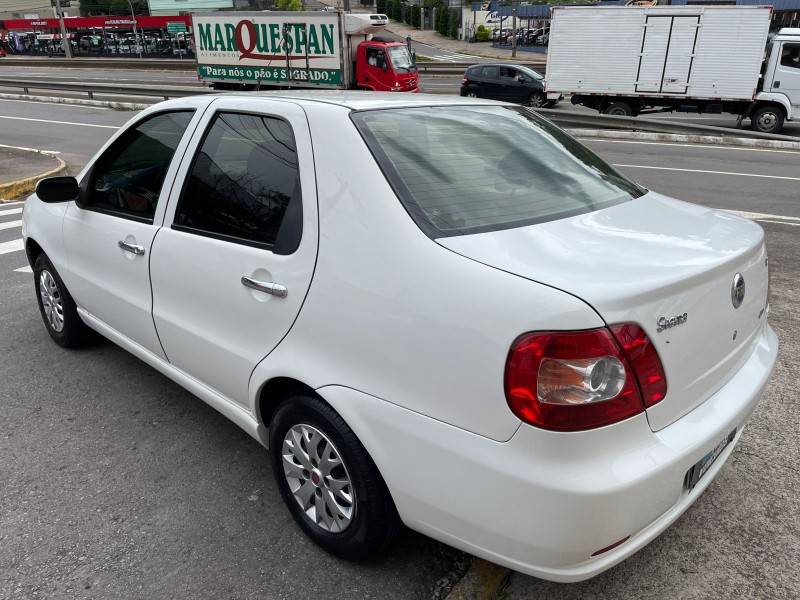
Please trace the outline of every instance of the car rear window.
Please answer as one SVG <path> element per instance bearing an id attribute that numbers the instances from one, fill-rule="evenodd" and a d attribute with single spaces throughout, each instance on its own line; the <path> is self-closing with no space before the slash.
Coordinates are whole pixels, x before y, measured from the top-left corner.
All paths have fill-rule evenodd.
<path id="1" fill-rule="evenodd" d="M 370 110 L 352 113 L 352 118 L 389 182 L 416 223 L 432 238 L 505 229 L 559 219 L 608 207 L 639 197 L 646 191 L 624 177 L 587 148 L 547 121 L 526 108 L 497 106 L 446 106 L 436 107 Z"/>

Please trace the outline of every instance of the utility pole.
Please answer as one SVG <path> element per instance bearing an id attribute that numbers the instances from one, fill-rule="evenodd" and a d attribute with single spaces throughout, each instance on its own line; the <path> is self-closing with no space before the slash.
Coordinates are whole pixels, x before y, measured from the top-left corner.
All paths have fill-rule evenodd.
<path id="1" fill-rule="evenodd" d="M 137 24 L 135 15 L 131 0 L 127 0 L 130 8 L 132 21 L 133 21 L 133 30 L 134 38 L 136 41 L 138 52 L 139 58 L 142 59 L 142 48 L 144 40 L 140 43 L 138 36 L 137 29 Z M 178 49 L 180 57 L 180 44 Z"/>
<path id="2" fill-rule="evenodd" d="M 512 58 L 516 57 L 517 47 L 517 14 L 518 0 L 512 0 Z"/>
<path id="3" fill-rule="evenodd" d="M 62 43 L 65 53 L 65 57 L 68 59 L 73 58 L 70 40 L 67 35 L 61 4 L 61 0 L 51 0 L 55 12 L 55 16 L 58 18 L 59 22 Z"/>

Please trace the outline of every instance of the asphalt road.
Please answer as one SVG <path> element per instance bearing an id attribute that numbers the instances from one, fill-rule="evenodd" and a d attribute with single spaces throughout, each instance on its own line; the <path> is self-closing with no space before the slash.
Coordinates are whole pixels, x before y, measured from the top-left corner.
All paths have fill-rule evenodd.
<path id="1" fill-rule="evenodd" d="M 0 423 L 0 598 L 263 598 L 430 598 L 445 591 L 466 567 L 465 555 L 409 531 L 387 558 L 362 565 L 348 564 L 322 553 L 299 532 L 282 506 L 263 449 L 220 415 L 124 351 L 104 341 L 82 352 L 62 351 L 50 341 L 40 321 L 23 252 L 13 249 L 19 237 L 18 206 L 0 206 Z M 800 406 L 796 401 L 800 331 L 799 304 L 800 153 L 593 139 L 586 143 L 637 181 L 654 190 L 713 207 L 755 213 L 766 230 L 773 276 L 771 321 L 782 342 L 777 371 L 737 449 L 719 477 L 678 522 L 638 554 L 598 578 L 581 584 L 557 585 L 514 574 L 504 595 L 508 600 L 542 598 L 795 598 L 800 588 L 800 520 L 800 470 Z M 76 171 L 131 113 L 69 106 L 4 101 L 0 103 L 0 143 L 59 151 Z M 535 505 L 519 518 L 536 518 Z"/>

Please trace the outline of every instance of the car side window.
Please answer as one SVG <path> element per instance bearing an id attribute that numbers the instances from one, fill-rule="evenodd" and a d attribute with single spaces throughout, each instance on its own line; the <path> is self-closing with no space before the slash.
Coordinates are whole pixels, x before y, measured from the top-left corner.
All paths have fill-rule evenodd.
<path id="1" fill-rule="evenodd" d="M 302 232 L 302 205 L 297 153 L 294 136 L 290 125 L 283 119 L 261 115 L 220 112 L 215 116 L 195 157 L 184 186 L 172 228 L 239 243 L 268 248 L 278 254 L 292 254 L 299 245 Z"/>
<path id="2" fill-rule="evenodd" d="M 499 68 L 495 66 L 489 66 L 487 67 L 483 67 L 482 74 L 484 79 L 497 80 L 499 77 Z"/>
<path id="3" fill-rule="evenodd" d="M 82 207 L 115 214 L 123 217 L 152 222 L 163 182 L 175 151 L 194 113 L 191 109 L 157 114 L 133 126 L 122 134 L 96 162 L 91 172 L 86 195 L 82 203 Z"/>
<path id="4" fill-rule="evenodd" d="M 784 66 L 800 69 L 800 44 L 787 43 L 783 45 L 781 55 L 781 65 Z"/>
<path id="5" fill-rule="evenodd" d="M 368 65 L 383 68 L 386 66 L 386 62 L 384 53 L 382 48 L 376 48 L 368 47 L 366 50 L 366 56 Z"/>
<path id="6" fill-rule="evenodd" d="M 503 79 L 515 79 L 517 75 L 517 70 L 513 68 L 503 67 L 500 71 L 500 77 Z"/>

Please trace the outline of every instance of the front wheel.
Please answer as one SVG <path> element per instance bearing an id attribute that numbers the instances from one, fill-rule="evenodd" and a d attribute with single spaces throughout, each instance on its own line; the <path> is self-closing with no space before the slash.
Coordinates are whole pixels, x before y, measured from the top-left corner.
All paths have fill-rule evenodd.
<path id="1" fill-rule="evenodd" d="M 294 519 L 309 537 L 332 554 L 352 561 L 375 556 L 387 548 L 397 533 L 400 521 L 386 485 L 366 450 L 346 423 L 330 406 L 313 396 L 297 396 L 284 402 L 277 410 L 270 425 L 270 450 L 274 475 L 281 494 Z"/>
<path id="2" fill-rule="evenodd" d="M 45 254 L 39 254 L 34 263 L 34 279 L 37 300 L 41 316 L 49 335 L 58 345 L 69 348 L 80 347 L 86 344 L 91 335 L 91 331 L 83 322 L 78 315 L 75 303 L 53 265 Z"/>
<path id="3" fill-rule="evenodd" d="M 784 119 L 783 111 L 778 106 L 763 106 L 756 109 L 751 115 L 751 129 L 758 132 L 772 134 L 780 132 L 783 127 Z"/>
<path id="4" fill-rule="evenodd" d="M 528 104 L 530 107 L 537 108 L 541 108 L 545 106 L 547 102 L 547 99 L 545 94 L 541 92 L 536 92 L 530 95 Z"/>

